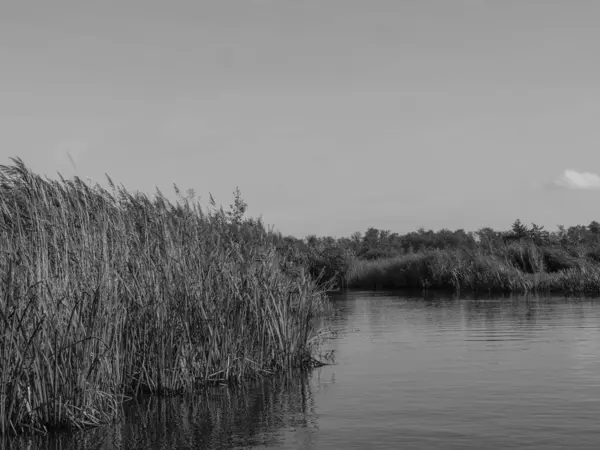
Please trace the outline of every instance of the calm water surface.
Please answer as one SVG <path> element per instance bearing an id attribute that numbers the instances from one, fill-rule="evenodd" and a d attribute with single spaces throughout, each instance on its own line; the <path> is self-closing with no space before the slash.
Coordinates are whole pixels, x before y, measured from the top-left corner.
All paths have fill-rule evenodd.
<path id="1" fill-rule="evenodd" d="M 29 448 L 82 449 L 206 449 L 210 448 L 345 449 L 507 449 L 600 449 L 600 300 L 586 299 L 537 298 L 473 299 L 364 293 L 350 293 L 333 297 L 336 315 L 329 323 L 337 335 L 326 343 L 326 348 L 335 350 L 336 364 L 293 379 L 267 380 L 241 390 L 216 388 L 187 399 L 148 399 L 129 410 L 125 421 L 118 425 L 73 436 L 65 436 L 27 443 Z"/>

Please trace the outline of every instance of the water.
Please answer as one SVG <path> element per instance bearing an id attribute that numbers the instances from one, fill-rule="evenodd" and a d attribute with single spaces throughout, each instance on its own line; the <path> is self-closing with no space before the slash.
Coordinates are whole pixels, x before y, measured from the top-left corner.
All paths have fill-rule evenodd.
<path id="1" fill-rule="evenodd" d="M 326 348 L 335 350 L 336 364 L 290 379 L 265 380 L 243 389 L 216 388 L 187 399 L 148 399 L 127 411 L 127 419 L 118 425 L 74 435 L 66 435 L 27 442 L 27 448 L 82 449 L 207 449 L 211 448 L 344 449 L 506 449 L 598 449 L 600 441 L 600 300 L 551 298 L 455 299 L 446 296 L 422 298 L 388 294 L 350 293 L 333 297 L 336 313 L 330 323 L 337 336 L 326 343 Z"/>

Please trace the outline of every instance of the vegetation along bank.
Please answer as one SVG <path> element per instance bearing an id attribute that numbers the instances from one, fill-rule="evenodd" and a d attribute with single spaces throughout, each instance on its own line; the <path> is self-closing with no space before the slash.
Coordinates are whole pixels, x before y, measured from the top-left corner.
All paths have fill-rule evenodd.
<path id="1" fill-rule="evenodd" d="M 215 206 L 204 212 L 193 198 L 180 197 L 176 203 L 169 202 L 160 192 L 153 198 L 115 186 L 109 178 L 110 191 L 78 179 L 54 181 L 33 173 L 17 158 L 11 166 L 0 166 L 0 435 L 25 431 L 92 426 L 118 419 L 124 397 L 141 392 L 164 394 L 189 391 L 202 383 L 231 382 L 314 365 L 319 335 L 313 328 L 314 318 L 326 309 L 325 288 L 301 269 L 291 256 L 276 250 L 273 233 L 266 230 L 260 220 L 244 218 L 246 206 L 238 190 L 229 212 Z"/>
<path id="2" fill-rule="evenodd" d="M 335 280 L 340 287 L 363 289 L 394 289 L 409 288 L 480 292 L 548 292 L 572 294 L 600 294 L 600 223 L 594 221 L 586 226 L 558 227 L 557 231 L 549 232 L 534 223 L 530 228 L 517 219 L 509 230 L 500 232 L 487 227 L 474 232 L 442 230 L 436 232 L 422 229 L 402 235 L 369 227 L 365 234 L 357 233 L 348 238 L 339 238 L 310 236 L 304 239 L 289 237 L 283 238 L 282 248 L 296 248 L 304 257 L 312 273 L 324 272 L 327 278 Z"/>

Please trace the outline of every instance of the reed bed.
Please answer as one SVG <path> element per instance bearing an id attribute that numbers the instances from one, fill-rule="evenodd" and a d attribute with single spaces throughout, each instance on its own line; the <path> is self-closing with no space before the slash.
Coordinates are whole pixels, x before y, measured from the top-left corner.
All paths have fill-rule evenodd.
<path id="1" fill-rule="evenodd" d="M 290 376 L 282 374 L 233 386 L 211 386 L 186 396 L 144 396 L 127 403 L 122 421 L 114 426 L 67 433 L 50 433 L 43 435 L 24 434 L 10 437 L 4 446 L 0 436 L 0 446 L 3 450 L 33 448 L 52 450 L 109 449 L 192 448 L 196 449 L 241 448 L 268 446 L 277 448 L 281 446 L 281 434 L 276 431 L 297 427 L 304 427 L 316 432 L 317 417 L 309 374 L 303 373 Z"/>
<path id="2" fill-rule="evenodd" d="M 457 291 L 492 292 L 512 292 L 516 293 L 537 292 L 556 292 L 578 294 L 600 294 L 600 265 L 589 259 L 572 257 L 557 250 L 537 248 L 533 245 L 511 245 L 493 254 L 480 251 L 448 250 L 436 250 L 371 261 L 363 260 L 353 260 L 346 275 L 346 283 L 350 288 L 373 289 L 400 289 L 404 288 L 441 289 Z"/>
<path id="3" fill-rule="evenodd" d="M 12 166 L 0 166 L 0 434 L 60 428 L 80 428 L 102 424 L 119 417 L 124 397 L 141 392 L 164 394 L 192 391 L 197 384 L 234 382 L 314 364 L 313 318 L 324 310 L 327 295 L 315 280 L 291 269 L 285 255 L 278 253 L 260 221 L 235 217 L 215 208 L 205 213 L 196 201 L 184 199 L 172 204 L 159 191 L 154 199 L 110 183 L 110 191 L 78 179 L 51 181 L 33 173 L 17 158 Z"/>

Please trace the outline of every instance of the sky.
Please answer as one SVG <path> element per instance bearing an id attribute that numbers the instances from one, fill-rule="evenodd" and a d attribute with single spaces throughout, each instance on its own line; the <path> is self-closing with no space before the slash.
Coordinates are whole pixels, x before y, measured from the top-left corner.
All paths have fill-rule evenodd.
<path id="1" fill-rule="evenodd" d="M 507 230 L 516 218 L 555 229 L 557 225 L 587 224 L 600 218 L 600 59 L 598 55 L 600 2 L 577 0 L 192 0 L 47 1 L 3 0 L 0 5 L 0 165 L 11 164 L 9 157 L 20 157 L 32 170 L 50 177 L 75 175 L 106 185 L 105 173 L 129 189 L 154 194 L 156 186 L 174 199 L 173 182 L 183 191 L 192 188 L 204 203 L 210 192 L 226 208 L 232 201 L 232 193 L 238 186 L 249 206 L 248 213 L 286 234 L 343 236 L 372 227 L 405 233 L 421 227 L 475 230 L 485 226 Z"/>

